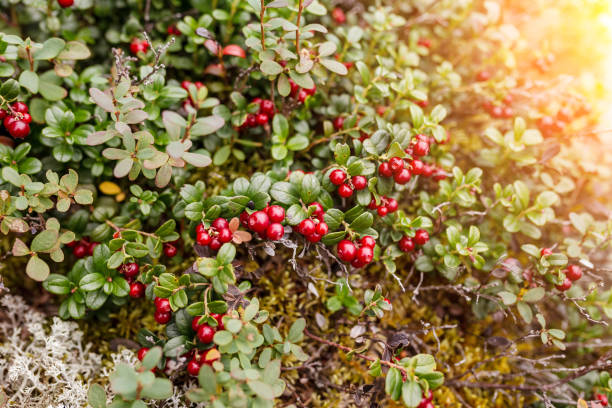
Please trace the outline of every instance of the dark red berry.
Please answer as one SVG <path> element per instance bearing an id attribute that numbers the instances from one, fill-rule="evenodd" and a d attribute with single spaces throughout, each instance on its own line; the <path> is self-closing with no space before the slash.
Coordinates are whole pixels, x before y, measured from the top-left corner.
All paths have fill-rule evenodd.
<path id="1" fill-rule="evenodd" d="M 399 247 L 401 251 L 405 252 L 409 252 L 414 250 L 415 246 L 414 240 L 411 237 L 405 236 L 400 239 L 399 243 Z"/>
<path id="2" fill-rule="evenodd" d="M 197 331 L 197 337 L 200 342 L 207 344 L 212 342 L 215 332 L 215 330 L 207 324 L 201 324 Z"/>
<path id="3" fill-rule="evenodd" d="M 268 117 L 272 117 L 274 115 L 275 111 L 275 107 L 273 101 L 269 100 L 262 100 L 260 105 L 261 107 L 261 113 L 268 115 Z"/>
<path id="4" fill-rule="evenodd" d="M 342 184 L 338 189 L 338 193 L 341 197 L 346 198 L 347 198 L 351 197 L 353 193 L 353 189 L 347 184 Z"/>
<path id="5" fill-rule="evenodd" d="M 171 310 L 170 301 L 166 298 L 161 298 L 157 297 L 155 302 L 155 306 L 157 311 L 163 313 L 167 313 L 171 312 Z"/>
<path id="6" fill-rule="evenodd" d="M 149 348 L 145 347 L 143 347 L 138 350 L 137 355 L 138 360 L 142 361 L 149 350 Z"/>
<path id="7" fill-rule="evenodd" d="M 209 247 L 211 250 L 216 251 L 220 249 L 222 245 L 222 242 L 217 238 L 219 237 L 215 237 L 211 238 L 211 243 L 210 241 Z"/>
<path id="8" fill-rule="evenodd" d="M 361 263 L 365 265 L 366 264 L 370 263 L 373 259 L 374 253 L 372 248 L 368 246 L 362 246 L 362 247 L 358 249 L 356 257 L 360 262 Z"/>
<path id="9" fill-rule="evenodd" d="M 339 186 L 343 184 L 345 181 L 347 177 L 346 173 L 343 170 L 339 169 L 335 169 L 330 173 L 329 178 L 332 184 Z"/>
<path id="10" fill-rule="evenodd" d="M 376 243 L 375 239 L 371 236 L 363 236 L 360 241 L 360 243 L 362 246 L 366 246 L 372 248 L 374 248 L 376 244 Z"/>
<path id="11" fill-rule="evenodd" d="M 289 79 L 289 81 L 291 89 L 290 93 L 293 97 L 294 96 L 299 92 L 300 88 L 292 79 Z"/>
<path id="12" fill-rule="evenodd" d="M 428 154 L 429 152 L 429 143 L 423 140 L 419 140 L 414 144 L 413 149 L 414 153 L 418 156 L 424 156 Z"/>
<path id="13" fill-rule="evenodd" d="M 306 238 L 309 242 L 314 243 L 321 241 L 322 235 L 319 234 L 315 232 L 315 233 L 306 236 Z"/>
<path id="14" fill-rule="evenodd" d="M 87 245 L 87 255 L 92 256 L 95 249 L 100 243 L 98 242 L 92 242 Z"/>
<path id="15" fill-rule="evenodd" d="M 254 127 L 258 124 L 257 123 L 256 115 L 252 114 L 248 114 L 244 125 L 247 127 Z"/>
<path id="16" fill-rule="evenodd" d="M 187 366 L 187 370 L 190 375 L 195 377 L 198 376 L 200 368 L 201 368 L 201 364 L 200 364 L 196 361 L 192 359 L 193 360 L 190 360 Z"/>
<path id="17" fill-rule="evenodd" d="M 377 208 L 377 212 L 379 216 L 383 217 L 387 215 L 389 211 L 387 207 L 385 206 L 381 206 Z"/>
<path id="18" fill-rule="evenodd" d="M 368 206 L 369 209 L 374 210 L 378 208 L 378 206 L 376 202 L 376 200 L 374 196 L 373 197 L 372 195 L 371 200 Z"/>
<path id="19" fill-rule="evenodd" d="M 133 298 L 139 298 L 143 297 L 145 293 L 145 289 L 146 289 L 144 284 L 140 282 L 135 282 L 130 285 L 129 296 Z"/>
<path id="20" fill-rule="evenodd" d="M 220 230 L 225 228 L 229 228 L 229 223 L 225 218 L 219 217 L 212 222 L 211 226 L 217 230 Z"/>
<path id="21" fill-rule="evenodd" d="M 221 314 L 211 313 L 210 316 L 211 317 L 217 321 L 217 330 L 224 330 L 224 327 L 222 319 L 224 315 Z"/>
<path id="22" fill-rule="evenodd" d="M 329 230 L 329 229 L 328 225 L 324 222 L 320 222 L 316 225 L 315 232 L 315 233 L 322 236 L 327 234 Z"/>
<path id="23" fill-rule="evenodd" d="M 386 177 L 391 177 L 393 174 L 393 172 L 388 162 L 382 162 L 379 166 L 379 172 L 381 176 Z"/>
<path id="24" fill-rule="evenodd" d="M 139 266 L 137 263 L 133 262 L 131 263 L 123 264 L 121 267 L 120 271 L 124 276 L 128 278 L 132 278 L 138 275 L 139 271 Z"/>
<path id="25" fill-rule="evenodd" d="M 30 112 L 29 111 L 29 109 L 27 105 L 23 102 L 16 102 L 11 105 L 12 110 L 16 112 L 22 113 L 22 114 Z"/>
<path id="26" fill-rule="evenodd" d="M 582 272 L 581 268 L 577 265 L 569 265 L 565 272 L 566 277 L 573 281 L 579 280 L 582 276 Z"/>
<path id="27" fill-rule="evenodd" d="M 324 209 L 322 205 L 318 202 L 313 202 L 308 205 L 309 207 L 313 206 L 316 207 L 316 208 L 313 214 L 316 217 L 320 219 L 322 219 L 324 215 Z"/>
<path id="28" fill-rule="evenodd" d="M 279 240 L 283 237 L 284 233 L 284 226 L 279 223 L 272 223 L 267 227 L 266 234 L 267 238 L 273 241 L 275 241 Z"/>
<path id="29" fill-rule="evenodd" d="M 256 115 L 256 123 L 261 126 L 262 126 L 268 123 L 269 119 L 268 115 L 263 113 L 260 113 Z"/>
<path id="30" fill-rule="evenodd" d="M 388 198 L 387 200 L 386 207 L 388 209 L 389 213 L 393 213 L 393 212 L 397 211 L 398 207 L 398 201 L 392 198 Z"/>
<path id="31" fill-rule="evenodd" d="M 4 120 L 4 119 L 7 115 L 7 111 L 6 111 L 2 109 L 0 109 L 0 120 Z"/>
<path id="32" fill-rule="evenodd" d="M 170 258 L 174 257 L 177 253 L 177 249 L 174 245 L 166 243 L 165 243 L 163 247 L 164 255 Z"/>
<path id="33" fill-rule="evenodd" d="M 74 0 L 57 0 L 60 7 L 65 8 L 71 7 L 74 3 Z"/>
<path id="34" fill-rule="evenodd" d="M 357 249 L 352 241 L 346 240 L 342 240 L 337 244 L 337 248 L 338 256 L 342 261 L 349 262 L 355 258 L 357 254 Z"/>
<path id="35" fill-rule="evenodd" d="M 305 88 L 304 91 L 310 96 L 314 95 L 315 94 L 317 89 L 316 84 L 311 88 Z"/>
<path id="36" fill-rule="evenodd" d="M 600 402 L 603 407 L 608 406 L 608 399 L 606 395 L 599 393 L 595 395 L 595 398 Z"/>
<path id="37" fill-rule="evenodd" d="M 339 116 L 335 118 L 334 117 L 333 123 L 334 129 L 338 131 L 342 129 L 343 128 L 344 120 L 345 120 L 344 117 Z"/>
<path id="38" fill-rule="evenodd" d="M 254 231 L 262 234 L 265 232 L 270 222 L 269 216 L 265 212 L 260 210 L 255 212 L 250 215 L 249 220 L 249 228 Z"/>
<path id="39" fill-rule="evenodd" d="M 407 168 L 402 168 L 398 173 L 394 175 L 394 178 L 395 182 L 401 185 L 405 184 L 409 181 L 411 177 L 411 173 L 410 172 Z"/>
<path id="40" fill-rule="evenodd" d="M 414 240 L 416 244 L 421 245 L 425 245 L 429 240 L 429 235 L 427 231 L 422 229 L 418 229 L 415 233 Z"/>
<path id="41" fill-rule="evenodd" d="M 248 224 L 249 214 L 245 211 L 244 211 L 240 214 L 239 221 L 240 219 L 240 223 L 243 227 L 248 228 Z"/>
<path id="42" fill-rule="evenodd" d="M 558 285 L 556 285 L 556 288 L 560 291 L 566 291 L 570 289 L 572 285 L 572 282 L 567 276 L 562 283 Z"/>
<path id="43" fill-rule="evenodd" d="M 316 226 L 314 222 L 310 219 L 309 218 L 302 220 L 298 226 L 298 231 L 303 235 L 307 236 L 311 235 L 316 232 L 315 231 Z"/>
<path id="44" fill-rule="evenodd" d="M 171 315 L 172 316 L 170 312 L 164 312 L 156 311 L 154 314 L 154 318 L 156 322 L 160 324 L 164 324 L 168 323 L 171 319 Z"/>
<path id="45" fill-rule="evenodd" d="M 219 230 L 218 229 L 218 233 L 217 237 L 221 242 L 222 243 L 226 243 L 232 241 L 233 235 L 233 234 L 229 228 L 224 228 Z"/>
<path id="46" fill-rule="evenodd" d="M 285 218 L 285 209 L 282 207 L 278 205 L 272 205 L 267 209 L 267 213 L 271 222 L 278 223 L 282 222 Z"/>
<path id="47" fill-rule="evenodd" d="M 396 174 L 397 173 L 402 169 L 404 168 L 404 161 L 399 157 L 392 157 L 388 162 L 391 169 L 392 173 Z"/>
<path id="48" fill-rule="evenodd" d="M 192 329 L 197 332 L 197 331 L 200 326 L 198 323 L 202 316 L 196 316 L 194 317 L 193 318 L 191 324 Z"/>
<path id="49" fill-rule="evenodd" d="M 79 244 L 73 248 L 73 253 L 75 257 L 80 259 L 81 258 L 85 257 L 88 251 L 88 246 L 83 244 Z"/>
<path id="50" fill-rule="evenodd" d="M 362 190 L 366 188 L 368 183 L 367 178 L 363 176 L 359 175 L 352 177 L 352 179 L 351 180 L 355 190 Z"/>
<path id="51" fill-rule="evenodd" d="M 204 230 L 197 233 L 196 240 L 197 243 L 202 246 L 206 246 L 210 244 L 212 239 L 208 232 Z"/>
<path id="52" fill-rule="evenodd" d="M 366 265 L 362 260 L 357 257 L 356 257 L 351 261 L 351 265 L 356 268 L 360 268 Z"/>
<path id="53" fill-rule="evenodd" d="M 15 117 L 11 116 L 7 116 L 3 122 L 5 127 L 9 133 L 13 138 L 24 138 L 30 133 L 30 128 L 29 124 L 22 120 L 20 120 Z"/>

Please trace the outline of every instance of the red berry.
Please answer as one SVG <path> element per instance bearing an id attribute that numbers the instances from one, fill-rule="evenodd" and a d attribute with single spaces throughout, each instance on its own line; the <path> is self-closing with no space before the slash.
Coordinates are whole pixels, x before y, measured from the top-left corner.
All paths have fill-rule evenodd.
<path id="1" fill-rule="evenodd" d="M 285 209 L 282 207 L 278 205 L 272 205 L 267 209 L 267 213 L 269 217 L 271 222 L 278 223 L 282 222 L 285 218 Z"/>
<path id="2" fill-rule="evenodd" d="M 308 218 L 303 220 L 302 220 L 298 226 L 298 231 L 303 235 L 307 236 L 311 235 L 316 232 L 315 231 L 315 227 L 316 229 L 315 222 Z"/>
<path id="3" fill-rule="evenodd" d="M 414 144 L 413 149 L 414 153 L 418 156 L 424 156 L 428 154 L 429 152 L 429 143 L 423 140 L 419 140 Z"/>
<path id="4" fill-rule="evenodd" d="M 382 162 L 379 166 L 379 172 L 381 176 L 386 177 L 391 177 L 393 174 L 393 172 L 388 162 Z"/>
<path id="5" fill-rule="evenodd" d="M 502 117 L 505 118 L 511 118 L 514 116 L 514 112 L 512 108 L 507 106 L 503 108 L 502 113 Z"/>
<path id="6" fill-rule="evenodd" d="M 360 268 L 366 265 L 366 263 L 365 263 L 357 257 L 356 257 L 351 261 L 351 265 L 356 268 Z"/>
<path id="7" fill-rule="evenodd" d="M 210 343 L 213 341 L 214 333 L 215 335 L 215 330 L 207 324 L 201 324 L 197 331 L 197 337 L 200 342 L 205 343 Z"/>
<path id="8" fill-rule="evenodd" d="M 346 22 L 346 16 L 344 12 L 341 8 L 337 7 L 332 10 L 332 11 L 331 15 L 334 21 L 339 24 L 342 24 Z"/>
<path id="9" fill-rule="evenodd" d="M 429 103 L 427 99 L 423 100 L 420 100 L 415 103 L 422 108 L 426 108 L 427 107 Z"/>
<path id="10" fill-rule="evenodd" d="M 273 241 L 275 241 L 279 240 L 283 237 L 284 233 L 284 226 L 279 223 L 272 223 L 267 227 L 266 234 L 267 238 Z"/>
<path id="11" fill-rule="evenodd" d="M 58 3 L 60 7 L 65 8 L 71 7 L 74 3 L 74 0 L 58 0 Z"/>
<path id="12" fill-rule="evenodd" d="M 7 111 L 6 111 L 2 109 L 0 109 L 0 120 L 4 120 L 4 119 L 7 115 Z"/>
<path id="13" fill-rule="evenodd" d="M 186 90 L 188 90 L 189 86 L 191 83 L 192 82 L 188 81 L 185 80 L 181 82 L 181 87 Z"/>
<path id="14" fill-rule="evenodd" d="M 218 234 L 217 237 L 221 242 L 222 243 L 226 243 L 232 241 L 233 235 L 233 234 L 229 228 L 226 228 L 218 230 Z"/>
<path id="15" fill-rule="evenodd" d="M 12 104 L 11 107 L 13 110 L 13 111 L 21 113 L 27 113 L 29 112 L 29 108 L 28 107 L 25 103 L 21 102 L 16 102 Z"/>
<path id="16" fill-rule="evenodd" d="M 171 25 L 167 27 L 167 34 L 172 35 L 180 35 L 181 33 L 176 26 L 172 25 Z"/>
<path id="17" fill-rule="evenodd" d="M 567 122 L 571 121 L 572 117 L 572 113 L 571 110 L 566 107 L 562 107 L 557 113 L 557 119 L 561 120 L 562 121 Z"/>
<path id="18" fill-rule="evenodd" d="M 346 173 L 343 170 L 339 169 L 335 169 L 330 173 L 329 178 L 332 184 L 339 186 L 343 184 L 345 181 L 347 177 Z"/>
<path id="19" fill-rule="evenodd" d="M 201 364 L 200 364 L 196 361 L 192 359 L 193 360 L 190 360 L 187 366 L 187 370 L 190 375 L 195 377 L 198 376 L 200 368 L 201 368 Z"/>
<path id="20" fill-rule="evenodd" d="M 275 106 L 273 101 L 269 100 L 262 100 L 261 105 L 261 112 L 269 116 L 267 117 L 271 117 L 274 115 L 275 111 Z"/>
<path id="21" fill-rule="evenodd" d="M 370 263 L 373 259 L 374 253 L 372 248 L 368 246 L 362 246 L 357 252 L 357 258 L 363 265 Z"/>
<path id="22" fill-rule="evenodd" d="M 595 398 L 600 402 L 602 406 L 608 406 L 608 399 L 606 395 L 598 393 L 598 394 L 595 395 Z"/>
<path id="23" fill-rule="evenodd" d="M 353 189 L 347 184 L 342 184 L 338 189 L 338 193 L 341 197 L 346 198 L 347 198 L 351 197 L 353 193 Z"/>
<path id="24" fill-rule="evenodd" d="M 249 220 L 249 228 L 254 231 L 262 234 L 265 232 L 270 222 L 269 216 L 265 212 L 260 210 L 255 212 L 250 215 Z"/>
<path id="25" fill-rule="evenodd" d="M 577 265 L 569 265 L 565 272 L 566 277 L 573 281 L 579 280 L 582 276 L 582 272 L 581 268 Z"/>
<path id="26" fill-rule="evenodd" d="M 204 230 L 197 233 L 196 240 L 197 243 L 202 246 L 206 246 L 210 244 L 212 239 L 211 238 L 211 237 L 207 231 Z"/>
<path id="27" fill-rule="evenodd" d="M 99 245 L 101 243 L 97 242 L 93 242 L 88 245 L 87 246 L 87 255 L 92 256 L 90 255 L 94 255 L 93 254 L 95 247 Z"/>
<path id="28" fill-rule="evenodd" d="M 433 174 L 434 168 L 428 164 L 424 164 L 423 167 L 422 171 L 422 175 L 426 177 L 430 177 Z"/>
<path id="29" fill-rule="evenodd" d="M 261 104 L 263 100 L 262 98 L 258 97 L 254 98 L 251 102 L 251 103 L 258 104 L 260 105 L 260 109 L 261 111 Z"/>
<path id="30" fill-rule="evenodd" d="M 244 125 L 247 127 L 254 127 L 258 124 L 257 123 L 256 115 L 252 114 L 248 114 Z"/>
<path id="31" fill-rule="evenodd" d="M 197 225 L 195 230 L 196 232 L 196 234 L 203 232 L 207 232 L 207 230 L 204 224 L 202 223 L 201 223 Z"/>
<path id="32" fill-rule="evenodd" d="M 75 257 L 80 259 L 81 258 L 85 257 L 88 251 L 88 250 L 87 246 L 79 243 L 78 245 L 73 248 L 73 253 Z"/>
<path id="33" fill-rule="evenodd" d="M 32 119 L 31 115 L 28 113 L 22 113 L 22 117 L 21 120 L 28 124 L 31 123 Z"/>
<path id="34" fill-rule="evenodd" d="M 224 228 L 229 228 L 229 223 L 225 218 L 219 217 L 212 222 L 211 226 L 217 230 L 226 229 Z"/>
<path id="35" fill-rule="evenodd" d="M 390 213 L 397 211 L 398 207 L 398 201 L 392 198 L 388 198 L 387 201 L 386 207 Z"/>
<path id="36" fill-rule="evenodd" d="M 432 47 L 431 46 L 431 40 L 426 38 L 420 38 L 417 43 L 418 43 L 418 45 L 428 48 Z"/>
<path id="37" fill-rule="evenodd" d="M 256 115 L 256 123 L 261 126 L 262 126 L 268 123 L 269 119 L 268 115 L 263 113 L 260 113 Z"/>
<path id="38" fill-rule="evenodd" d="M 316 225 L 315 232 L 315 233 L 322 236 L 327 234 L 329 230 L 329 229 L 328 225 L 324 222 L 320 222 Z"/>
<path id="39" fill-rule="evenodd" d="M 401 251 L 405 252 L 409 252 L 415 249 L 415 245 L 414 241 L 411 237 L 405 236 L 400 239 L 399 243 L 399 247 Z"/>
<path id="40" fill-rule="evenodd" d="M 355 258 L 357 254 L 357 249 L 352 241 L 346 240 L 342 240 L 337 244 L 337 248 L 338 256 L 342 261 L 349 262 Z"/>
<path id="41" fill-rule="evenodd" d="M 418 229 L 415 233 L 414 240 L 416 244 L 421 245 L 425 245 L 429 240 L 429 235 L 427 231 L 422 229 Z"/>
<path id="42" fill-rule="evenodd" d="M 374 196 L 372 196 L 371 199 L 370 204 L 368 206 L 369 209 L 373 210 L 378 208 L 378 205 L 376 204 L 376 200 Z"/>
<path id="43" fill-rule="evenodd" d="M 398 173 L 394 175 L 394 178 L 395 182 L 401 185 L 405 184 L 410 180 L 411 176 L 410 171 L 406 168 L 401 169 Z"/>
<path id="44" fill-rule="evenodd" d="M 217 321 L 217 330 L 224 330 L 224 327 L 222 319 L 224 315 L 221 314 L 211 313 L 210 316 Z"/>
<path id="45" fill-rule="evenodd" d="M 304 103 L 308 96 L 309 96 L 307 92 L 303 89 L 301 89 L 298 94 L 298 98 L 299 102 Z"/>
<path id="46" fill-rule="evenodd" d="M 133 262 L 131 263 L 123 264 L 120 269 L 120 273 L 122 273 L 125 277 L 130 278 L 132 278 L 138 275 L 139 271 L 139 266 L 137 263 Z"/>
<path id="47" fill-rule="evenodd" d="M 567 276 L 562 283 L 558 285 L 556 285 L 556 287 L 558 290 L 563 292 L 568 290 L 570 289 L 572 285 L 572 282 Z"/>
<path id="48" fill-rule="evenodd" d="M 289 79 L 289 81 L 291 89 L 290 93 L 293 97 L 294 96 L 299 92 L 300 88 L 292 79 Z"/>
<path id="49" fill-rule="evenodd" d="M 311 206 L 315 206 L 316 208 L 313 214 L 316 217 L 320 219 L 322 219 L 324 215 L 324 209 L 322 205 L 318 202 L 313 202 L 307 205 L 310 207 Z"/>
<path id="50" fill-rule="evenodd" d="M 163 313 L 167 313 L 171 312 L 171 308 L 170 304 L 169 299 L 165 298 L 161 298 L 157 297 L 155 301 L 155 306 L 157 311 Z"/>
<path id="51" fill-rule="evenodd" d="M 315 232 L 315 233 L 306 236 L 306 238 L 309 242 L 314 243 L 321 241 L 322 235 L 319 234 Z"/>
<path id="52" fill-rule="evenodd" d="M 217 238 L 219 237 L 213 237 L 210 242 L 209 247 L 211 250 L 216 251 L 220 249 L 222 245 L 222 242 Z"/>
<path id="53" fill-rule="evenodd" d="M 541 257 L 544 257 L 549 256 L 554 252 L 549 248 L 542 248 L 540 252 Z"/>
<path id="54" fill-rule="evenodd" d="M 360 243 L 362 246 L 366 246 L 372 248 L 374 248 L 376 244 L 376 243 L 375 239 L 371 236 L 363 236 L 360 241 Z"/>
<path id="55" fill-rule="evenodd" d="M 198 323 L 202 316 L 196 316 L 194 317 L 193 318 L 191 324 L 192 329 L 197 332 L 197 331 L 200 326 Z"/>
<path id="56" fill-rule="evenodd" d="M 145 286 L 143 283 L 139 282 L 135 282 L 130 285 L 129 296 L 133 298 L 140 298 L 144 296 L 145 292 Z"/>
<path id="57" fill-rule="evenodd" d="M 135 55 L 136 55 L 140 52 L 144 52 L 145 50 L 142 46 L 140 40 L 134 38 L 130 44 L 130 52 Z"/>
<path id="58" fill-rule="evenodd" d="M 249 214 L 245 211 L 243 211 L 240 215 L 239 219 L 242 226 L 246 228 L 248 228 L 248 224 Z"/>
<path id="59" fill-rule="evenodd" d="M 165 243 L 163 247 L 164 255 L 170 258 L 174 257 L 177 253 L 177 249 L 174 245 Z"/>
<path id="60" fill-rule="evenodd" d="M 171 315 L 172 316 L 170 312 L 164 312 L 156 311 L 154 314 L 154 318 L 156 322 L 160 324 L 164 324 L 168 323 L 171 319 Z"/>
<path id="61" fill-rule="evenodd" d="M 404 161 L 399 157 L 392 157 L 389 161 L 389 165 L 393 174 L 397 174 L 400 170 L 404 168 Z"/>
<path id="62" fill-rule="evenodd" d="M 377 212 L 379 216 L 383 217 L 387 215 L 389 211 L 387 207 L 385 206 L 380 206 L 379 208 L 378 206 Z"/>
<path id="63" fill-rule="evenodd" d="M 149 348 L 145 347 L 143 347 L 138 350 L 137 355 L 138 360 L 142 361 L 146 355 L 149 350 Z"/>
<path id="64" fill-rule="evenodd" d="M 355 190 L 362 190 L 366 188 L 368 183 L 367 178 L 364 176 L 359 175 L 358 176 L 354 176 L 351 180 Z"/>
<path id="65" fill-rule="evenodd" d="M 30 128 L 29 124 L 24 121 L 11 116 L 7 116 L 4 120 L 4 125 L 10 135 L 14 138 L 24 138 L 30 133 Z"/>
<path id="66" fill-rule="evenodd" d="M 495 118 L 499 118 L 503 117 L 503 108 L 499 106 L 494 106 L 491 110 L 491 116 Z"/>
<path id="67" fill-rule="evenodd" d="M 305 89 L 303 90 L 310 96 L 314 95 L 315 94 L 317 89 L 316 84 L 311 88 Z"/>
<path id="68" fill-rule="evenodd" d="M 334 128 L 338 131 L 342 129 L 343 128 L 344 120 L 345 120 L 344 117 L 339 116 L 339 117 L 334 118 L 332 123 L 333 123 Z"/>
<path id="69" fill-rule="evenodd" d="M 492 76 L 490 72 L 486 70 L 481 70 L 483 71 L 478 72 L 476 77 L 477 81 L 487 81 L 492 78 L 490 77 Z"/>

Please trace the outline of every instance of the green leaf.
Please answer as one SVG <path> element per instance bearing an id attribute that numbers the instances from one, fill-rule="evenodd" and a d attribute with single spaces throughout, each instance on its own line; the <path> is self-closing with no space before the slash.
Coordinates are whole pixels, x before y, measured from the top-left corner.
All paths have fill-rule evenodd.
<path id="1" fill-rule="evenodd" d="M 48 251 L 53 248 L 56 244 L 58 240 L 59 236 L 57 231 L 51 230 L 44 230 L 37 234 L 32 241 L 30 248 L 34 252 L 44 252 Z"/>
<path id="2" fill-rule="evenodd" d="M 38 50 L 32 55 L 35 60 L 46 60 L 55 58 L 64 49 L 65 45 L 65 41 L 59 38 L 50 38 L 44 42 L 42 48 Z"/>
<path id="3" fill-rule="evenodd" d="M 71 289 L 71 283 L 69 279 L 63 275 L 55 274 L 51 274 L 43 283 L 43 287 L 48 291 L 55 294 L 60 295 L 64 295 L 69 293 Z"/>
<path id="4" fill-rule="evenodd" d="M 119 394 L 132 394 L 136 393 L 138 385 L 138 379 L 136 373 L 132 367 L 124 363 L 119 363 L 116 367 L 115 371 L 109 376 L 112 392 Z"/>
<path id="5" fill-rule="evenodd" d="M 35 72 L 29 71 L 23 71 L 19 77 L 19 81 L 20 85 L 27 89 L 34 94 L 38 92 L 39 86 L 39 80 L 38 76 Z"/>
<path id="6" fill-rule="evenodd" d="M 522 300 L 526 302 L 533 303 L 540 301 L 545 295 L 545 289 L 542 287 L 538 287 L 527 290 L 525 293 L 522 297 Z"/>
<path id="7" fill-rule="evenodd" d="M 223 346 L 228 345 L 233 339 L 233 334 L 226 330 L 222 330 L 215 333 L 213 340 L 216 345 Z"/>
<path id="8" fill-rule="evenodd" d="M 391 399 L 397 401 L 400 397 L 402 393 L 402 376 L 400 372 L 396 367 L 391 367 L 388 372 L 385 381 L 385 393 L 390 396 Z"/>
<path id="9" fill-rule="evenodd" d="M 260 69 L 262 73 L 266 74 L 264 75 L 274 76 L 279 74 L 283 71 L 283 67 L 279 64 L 273 60 L 265 59 L 260 65 Z"/>
<path id="10" fill-rule="evenodd" d="M 348 226 L 353 230 L 357 232 L 361 232 L 367 229 L 372 226 L 373 222 L 373 216 L 370 212 L 365 212 L 358 217 Z"/>
<path id="11" fill-rule="evenodd" d="M 34 254 L 29 260 L 26 266 L 26 272 L 28 276 L 34 280 L 39 281 L 44 281 L 48 277 L 50 273 L 50 269 L 47 263 Z"/>
<path id="12" fill-rule="evenodd" d="M 418 382 L 411 380 L 404 382 L 402 389 L 402 399 L 405 405 L 409 408 L 415 408 L 419 405 L 422 398 L 422 391 L 420 386 Z"/>
<path id="13" fill-rule="evenodd" d="M 294 343 L 301 341 L 303 337 L 303 332 L 306 326 L 306 322 L 304 318 L 300 318 L 293 323 L 288 333 L 287 340 Z"/>
<path id="14" fill-rule="evenodd" d="M 518 301 L 520 302 L 517 302 L 517 309 L 522 319 L 527 323 L 530 324 L 533 318 L 533 313 L 531 307 L 526 303 L 522 301 Z"/>
<path id="15" fill-rule="evenodd" d="M 218 254 L 217 255 L 217 260 L 223 264 L 227 264 L 231 263 L 234 259 L 236 254 L 236 249 L 234 245 L 230 243 L 225 243 L 219 250 Z"/>
<path id="16" fill-rule="evenodd" d="M 91 273 L 84 276 L 79 282 L 79 287 L 83 290 L 87 292 L 94 291 L 100 288 L 104 285 L 105 281 L 104 276 L 98 273 Z"/>
<path id="17" fill-rule="evenodd" d="M 145 356 L 142 361 L 142 365 L 146 370 L 150 370 L 154 368 L 158 363 L 162 356 L 162 351 L 161 347 L 153 347 L 148 350 Z"/>
<path id="18" fill-rule="evenodd" d="M 103 387 L 98 384 L 92 384 L 88 391 L 88 401 L 89 405 L 93 408 L 106 408 L 106 394 Z"/>

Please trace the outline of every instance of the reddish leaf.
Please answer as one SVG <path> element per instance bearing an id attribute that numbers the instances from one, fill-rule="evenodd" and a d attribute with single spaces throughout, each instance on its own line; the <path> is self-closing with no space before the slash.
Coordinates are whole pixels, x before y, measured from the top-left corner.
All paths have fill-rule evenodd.
<path id="1" fill-rule="evenodd" d="M 240 46 L 232 44 L 230 44 L 223 48 L 223 55 L 229 55 L 243 58 L 247 57 L 245 52 Z"/>

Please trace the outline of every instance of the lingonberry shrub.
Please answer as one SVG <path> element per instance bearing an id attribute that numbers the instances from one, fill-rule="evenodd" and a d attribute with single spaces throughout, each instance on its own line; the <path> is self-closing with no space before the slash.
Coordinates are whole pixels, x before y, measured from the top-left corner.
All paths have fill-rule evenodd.
<path id="1" fill-rule="evenodd" d="M 550 405 L 586 397 L 605 405 L 611 390 L 610 358 L 598 338 L 607 336 L 612 299 L 605 277 L 612 230 L 604 197 L 609 191 L 609 175 L 587 159 L 599 149 L 585 150 L 572 136 L 597 133 L 585 89 L 560 85 L 544 75 L 557 67 L 548 50 L 526 50 L 519 30 L 509 28 L 520 6 L 486 1 L 381 4 L 296 0 L 258 0 L 170 2 L 25 2 L 0 0 L 1 7 L 20 19 L 0 27 L 0 233 L 16 290 L 33 290 L 32 281 L 24 285 L 20 270 L 53 295 L 62 319 L 86 319 L 113 329 L 87 339 L 103 351 L 124 335 L 142 363 L 118 366 L 110 378 L 93 377 L 89 395 L 92 407 L 109 407 L 143 406 L 145 400 L 167 400 L 178 407 L 201 402 L 217 406 L 324 405 L 351 396 L 357 404 L 390 405 L 392 400 L 409 407 L 456 406 L 521 405 L 535 397 Z M 563 6 L 579 10 L 570 0 L 562 0 Z"/>

